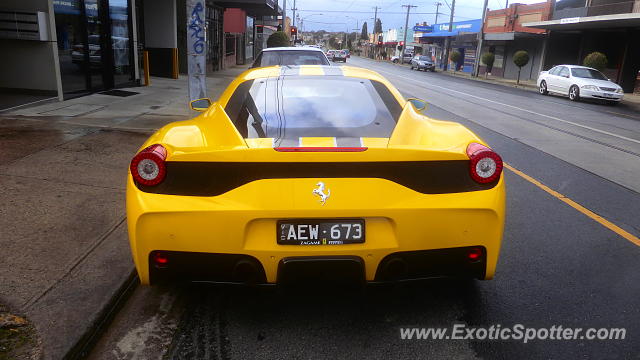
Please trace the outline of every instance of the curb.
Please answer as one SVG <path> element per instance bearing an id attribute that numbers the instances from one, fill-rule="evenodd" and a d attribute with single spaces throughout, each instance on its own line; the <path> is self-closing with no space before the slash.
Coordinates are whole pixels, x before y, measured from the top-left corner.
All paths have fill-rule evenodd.
<path id="1" fill-rule="evenodd" d="M 118 312 L 126 302 L 139 284 L 139 281 L 135 267 L 125 279 L 120 287 L 116 290 L 107 304 L 99 313 L 87 330 L 71 349 L 65 355 L 63 359 L 68 360 L 84 359 L 90 353 L 92 349 L 111 323 Z"/>

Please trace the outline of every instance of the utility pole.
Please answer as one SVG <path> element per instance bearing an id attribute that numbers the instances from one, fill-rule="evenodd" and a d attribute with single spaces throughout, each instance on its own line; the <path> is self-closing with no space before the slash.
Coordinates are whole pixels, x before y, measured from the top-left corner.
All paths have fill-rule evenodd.
<path id="1" fill-rule="evenodd" d="M 376 52 L 377 46 L 378 38 L 376 30 L 377 28 L 377 12 L 380 7 L 376 6 L 374 8 L 375 11 L 374 16 L 373 32 L 374 34 L 374 59 L 377 52 L 377 50 Z"/>
<path id="2" fill-rule="evenodd" d="M 295 26 L 296 16 L 296 11 L 298 10 L 296 6 L 296 0 L 294 0 L 293 8 L 291 10 L 293 11 L 292 18 L 292 26 Z"/>
<path id="3" fill-rule="evenodd" d="M 296 6 L 296 0 L 294 0 L 293 8 L 292 9 L 293 13 L 292 26 L 296 27 L 295 26 L 296 22 L 296 11 L 298 10 Z M 298 35 L 296 30 L 296 32 L 294 36 L 293 43 L 295 46 L 297 39 Z"/>
<path id="4" fill-rule="evenodd" d="M 283 0 L 282 17 L 282 31 L 285 32 L 286 32 L 286 0 Z"/>
<path id="5" fill-rule="evenodd" d="M 506 4 L 505 7 L 508 8 L 509 6 L 509 0 L 506 0 Z"/>
<path id="6" fill-rule="evenodd" d="M 444 71 L 447 71 L 448 67 L 449 55 L 449 51 L 451 40 L 451 36 L 448 36 L 445 40 L 444 58 L 442 60 L 444 61 L 443 68 Z M 451 11 L 450 13 L 449 32 L 453 32 L 453 23 L 455 7 L 455 0 L 452 0 Z"/>
<path id="7" fill-rule="evenodd" d="M 402 64 L 406 47 L 407 38 L 408 30 L 408 23 L 409 19 L 410 9 L 418 6 L 410 5 L 402 5 L 402 7 L 406 7 L 407 9 L 406 20 L 405 18 L 404 38 L 403 43 L 400 55 L 400 63 Z"/>
<path id="8" fill-rule="evenodd" d="M 437 24 L 438 23 L 439 7 L 444 4 L 440 3 L 442 2 L 438 2 L 434 5 L 436 5 L 436 9 L 435 20 L 434 24 Z"/>
<path id="9" fill-rule="evenodd" d="M 478 43 L 476 51 L 476 56 L 474 64 L 474 68 L 472 74 L 475 77 L 477 77 L 479 72 L 480 60 L 483 43 L 484 33 L 484 26 L 486 19 L 487 10 L 488 4 L 488 0 L 485 0 L 484 2 L 481 29 L 480 28 Z"/>

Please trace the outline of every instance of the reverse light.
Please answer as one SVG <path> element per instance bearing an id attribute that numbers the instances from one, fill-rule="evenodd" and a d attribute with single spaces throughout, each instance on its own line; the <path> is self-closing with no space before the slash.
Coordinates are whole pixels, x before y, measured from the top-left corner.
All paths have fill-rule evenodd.
<path id="1" fill-rule="evenodd" d="M 148 147 L 139 152 L 132 160 L 130 166 L 131 173 L 135 181 L 140 184 L 147 186 L 154 186 L 162 182 L 166 175 L 166 168 L 165 161 L 167 154 L 166 150 L 162 145 L 156 144 Z"/>
<path id="2" fill-rule="evenodd" d="M 470 174 L 474 181 L 483 184 L 492 182 L 496 180 L 500 177 L 503 167 L 503 162 L 500 156 L 489 148 L 479 143 L 470 143 L 467 148 L 467 154 L 470 160 Z"/>

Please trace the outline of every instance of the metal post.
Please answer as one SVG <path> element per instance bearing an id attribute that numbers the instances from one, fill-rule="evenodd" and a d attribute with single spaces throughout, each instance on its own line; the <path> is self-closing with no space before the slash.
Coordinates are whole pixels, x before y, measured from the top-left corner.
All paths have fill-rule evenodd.
<path id="1" fill-rule="evenodd" d="M 402 64 L 406 47 L 407 36 L 408 30 L 408 23 L 410 10 L 412 7 L 416 7 L 418 6 L 410 5 L 402 5 L 402 7 L 406 7 L 407 9 L 406 20 L 405 18 L 404 38 L 403 43 L 400 55 L 400 63 Z"/>
<path id="2" fill-rule="evenodd" d="M 187 20 L 187 47 L 188 69 L 188 77 L 189 99 L 194 100 L 204 98 L 207 96 L 205 81 L 206 79 L 206 54 L 207 48 L 205 34 L 205 9 L 204 0 L 186 0 Z"/>
<path id="3" fill-rule="evenodd" d="M 449 54 L 449 49 L 451 40 L 451 36 L 448 36 L 445 40 L 444 59 L 443 70 L 446 71 L 448 70 Z M 453 23 L 455 7 L 455 0 L 452 0 L 451 12 L 450 13 L 449 32 L 453 32 Z"/>
<path id="4" fill-rule="evenodd" d="M 434 5 L 436 5 L 436 13 L 435 20 L 434 24 L 437 24 L 438 21 L 439 9 L 440 6 L 443 5 L 442 3 L 438 2 Z"/>
<path id="5" fill-rule="evenodd" d="M 474 64 L 474 69 L 472 74 L 476 78 L 479 74 L 480 58 L 483 44 L 484 32 L 484 25 L 486 21 L 486 17 L 488 4 L 488 0 L 485 0 L 483 10 L 482 23 L 479 35 L 478 43 L 476 51 L 476 56 Z"/>

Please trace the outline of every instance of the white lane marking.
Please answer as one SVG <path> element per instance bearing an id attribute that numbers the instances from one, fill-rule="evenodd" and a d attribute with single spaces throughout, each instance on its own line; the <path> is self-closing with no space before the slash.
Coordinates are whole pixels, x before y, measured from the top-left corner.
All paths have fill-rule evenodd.
<path id="1" fill-rule="evenodd" d="M 467 96 L 492 103 L 511 108 L 526 112 L 543 117 L 569 124 L 596 132 L 614 137 L 636 143 L 640 144 L 640 140 L 635 139 L 616 134 L 577 123 L 552 116 L 539 113 L 526 109 L 492 100 L 455 90 L 437 85 L 429 84 L 429 88 L 438 88 Z M 407 77 L 401 75 L 397 75 L 387 71 L 379 70 L 377 71 L 385 73 L 398 77 L 409 80 L 415 81 L 415 79 Z"/>
<path id="2" fill-rule="evenodd" d="M 298 147 L 302 147 L 302 137 L 299 137 L 298 143 Z"/>
<path id="3" fill-rule="evenodd" d="M 333 147 L 338 147 L 337 142 L 337 138 L 335 137 L 331 138 L 333 139 Z"/>
<path id="4" fill-rule="evenodd" d="M 363 139 L 361 136 L 359 139 L 360 143 L 360 147 L 364 147 L 364 144 Z"/>

